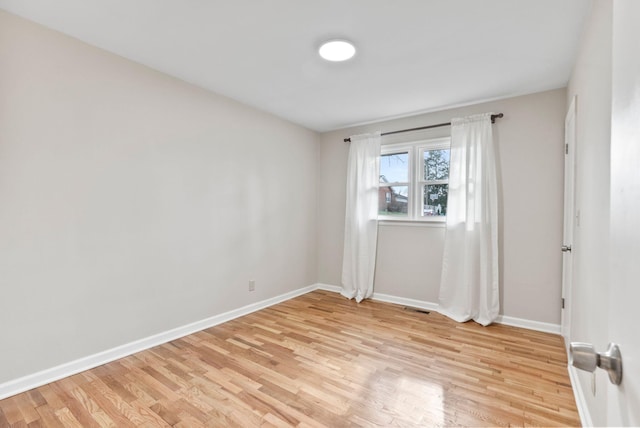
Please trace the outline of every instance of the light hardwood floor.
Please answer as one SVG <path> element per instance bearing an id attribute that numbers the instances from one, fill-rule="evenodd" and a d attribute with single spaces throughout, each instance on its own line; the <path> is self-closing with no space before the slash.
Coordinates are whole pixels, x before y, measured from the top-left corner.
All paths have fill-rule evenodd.
<path id="1" fill-rule="evenodd" d="M 413 312 L 397 305 L 368 301 L 358 304 L 331 292 L 316 291 L 206 330 L 59 381 L 0 401 L 0 426 L 168 426 L 185 427 L 208 426 L 325 426 L 332 427 L 355 426 L 578 426 L 579 420 L 567 372 L 562 337 L 500 325 L 482 327 L 474 323 L 458 324 L 438 314 Z"/>

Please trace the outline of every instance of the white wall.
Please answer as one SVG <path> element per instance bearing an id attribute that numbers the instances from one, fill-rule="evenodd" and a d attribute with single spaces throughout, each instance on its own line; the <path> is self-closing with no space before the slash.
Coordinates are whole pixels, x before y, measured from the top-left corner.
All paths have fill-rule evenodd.
<path id="1" fill-rule="evenodd" d="M 316 283 L 316 247 L 318 134 L 198 88 L 0 11 L 0 343 L 0 383 L 198 320 Z M 248 293 L 248 279 L 256 279 L 257 291 Z"/>
<path id="2" fill-rule="evenodd" d="M 318 282 L 334 285 L 340 284 L 344 221 L 346 164 L 348 145 L 342 139 L 351 135 L 375 130 L 390 131 L 449 121 L 452 117 L 491 111 L 506 114 L 494 126 L 499 156 L 502 211 L 500 241 L 501 255 L 501 314 L 508 316 L 559 325 L 560 319 L 563 176 L 563 142 L 566 93 L 564 89 L 551 91 L 388 121 L 326 133 L 321 136 L 320 169 L 318 260 Z M 437 303 L 444 232 L 443 227 L 395 226 L 380 225 L 375 292 Z M 383 144 L 401 138 L 448 136 L 449 127 L 383 139 Z"/>
<path id="3" fill-rule="evenodd" d="M 608 297 L 609 211 L 611 116 L 611 79 L 612 3 L 608 0 L 596 0 L 584 30 L 577 59 L 569 83 L 567 93 L 567 104 L 577 95 L 576 147 L 576 211 L 581 220 L 576 224 L 573 243 L 574 275 L 571 300 L 572 314 L 570 340 L 593 343 L 599 351 L 606 349 L 608 342 L 608 314 L 607 303 Z M 596 374 L 596 394 L 591 393 L 592 374 L 582 371 L 577 371 L 579 383 L 594 424 L 598 426 L 606 426 L 606 386 L 609 381 L 605 372 L 599 369 Z"/>

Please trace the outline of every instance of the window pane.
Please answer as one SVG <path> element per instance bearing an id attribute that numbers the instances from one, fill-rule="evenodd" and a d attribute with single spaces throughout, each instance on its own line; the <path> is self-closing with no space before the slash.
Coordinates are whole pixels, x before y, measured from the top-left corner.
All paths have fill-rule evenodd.
<path id="1" fill-rule="evenodd" d="M 447 207 L 448 184 L 439 184 L 437 185 L 425 185 L 423 189 L 423 216 L 446 216 Z"/>
<path id="2" fill-rule="evenodd" d="M 405 183 L 409 181 L 409 156 L 407 152 L 402 153 L 398 153 L 383 155 L 380 156 L 380 183 Z"/>
<path id="3" fill-rule="evenodd" d="M 424 176 L 424 181 L 448 179 L 449 173 L 449 166 L 450 154 L 449 149 L 444 149 L 440 150 L 434 150 L 424 151 L 424 162 L 423 166 Z"/>
<path id="4" fill-rule="evenodd" d="M 379 214 L 382 215 L 407 216 L 408 210 L 408 186 L 379 186 Z"/>

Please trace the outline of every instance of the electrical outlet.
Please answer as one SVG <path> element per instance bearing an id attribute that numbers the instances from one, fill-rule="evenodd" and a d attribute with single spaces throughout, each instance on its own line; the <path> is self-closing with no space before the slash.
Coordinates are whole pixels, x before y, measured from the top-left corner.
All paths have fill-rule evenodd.
<path id="1" fill-rule="evenodd" d="M 249 280 L 249 284 L 248 289 L 250 291 L 254 291 L 255 289 L 255 280 Z"/>

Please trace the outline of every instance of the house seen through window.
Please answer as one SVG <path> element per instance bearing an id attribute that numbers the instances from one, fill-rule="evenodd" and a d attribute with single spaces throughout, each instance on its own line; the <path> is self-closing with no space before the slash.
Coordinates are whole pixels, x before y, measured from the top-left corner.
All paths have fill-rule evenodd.
<path id="1" fill-rule="evenodd" d="M 380 158 L 380 176 L 378 206 L 379 218 L 383 219 L 441 221 L 445 218 L 447 209 L 448 183 L 449 176 L 450 144 L 449 138 L 421 141 L 408 144 L 383 145 Z"/>

